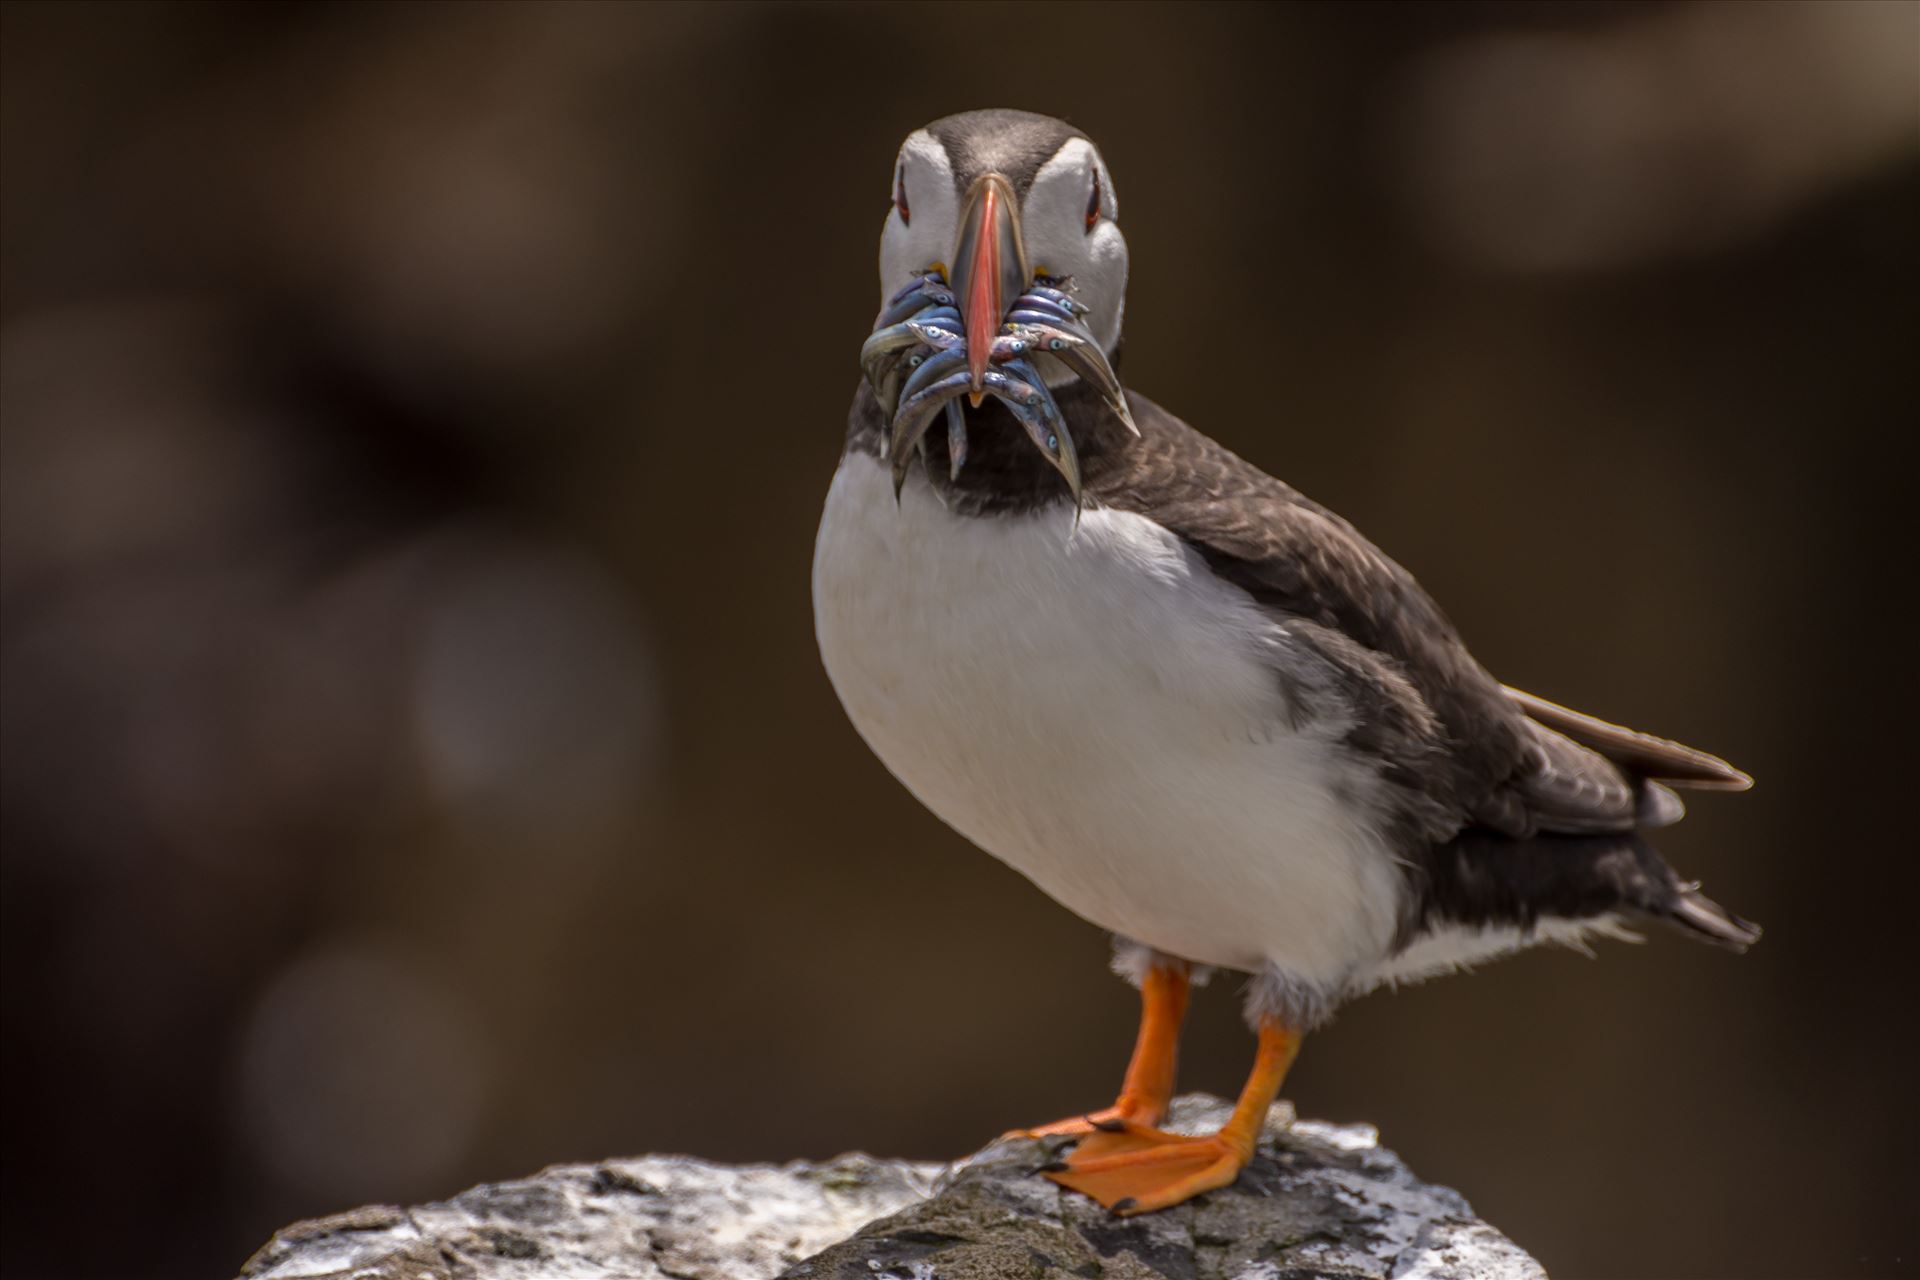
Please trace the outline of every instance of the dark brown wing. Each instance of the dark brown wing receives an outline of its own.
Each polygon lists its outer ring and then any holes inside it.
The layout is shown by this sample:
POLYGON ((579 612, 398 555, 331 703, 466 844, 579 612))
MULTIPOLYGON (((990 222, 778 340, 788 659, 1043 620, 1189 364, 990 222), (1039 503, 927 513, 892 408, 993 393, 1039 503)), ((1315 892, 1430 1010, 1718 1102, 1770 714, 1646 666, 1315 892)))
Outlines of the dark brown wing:
MULTIPOLYGON (((1569 713, 1553 722, 1533 713, 1532 701, 1505 688, 1476 662, 1441 609, 1410 575, 1342 519, 1193 430, 1143 397, 1131 396, 1143 437, 1090 471, 1088 491, 1105 505, 1147 516, 1187 541, 1215 572, 1285 618, 1291 639, 1313 650, 1354 716, 1346 745, 1373 760, 1401 797, 1403 827, 1413 839, 1440 843, 1473 826, 1518 838, 1544 832, 1579 834, 1628 831, 1677 818, 1679 808, 1648 792, 1641 779, 1674 775, 1638 767, 1653 758, 1648 739, 1569 713), (1616 756, 1598 742, 1592 724, 1611 730, 1640 751, 1616 756)), ((1689 780, 1706 768, 1693 761, 1689 780)))
POLYGON ((1141 438, 1090 451, 1088 493, 1109 506, 1147 516, 1182 538, 1220 575, 1275 612, 1295 655, 1282 680, 1309 673, 1308 685, 1331 689, 1349 723, 1343 744, 1376 765, 1393 809, 1388 819, 1411 890, 1401 925, 1400 946, 1444 922, 1529 928, 1544 916, 1588 920, 1627 910, 1666 920, 1698 937, 1739 950, 1757 940, 1760 930, 1721 908, 1675 874, 1639 830, 1675 821, 1684 807, 1656 778, 1697 786, 1743 786, 1747 778, 1712 756, 1583 716, 1501 686, 1473 659, 1440 609, 1407 573, 1338 517, 1236 457, 1145 399, 1128 393, 1141 438))

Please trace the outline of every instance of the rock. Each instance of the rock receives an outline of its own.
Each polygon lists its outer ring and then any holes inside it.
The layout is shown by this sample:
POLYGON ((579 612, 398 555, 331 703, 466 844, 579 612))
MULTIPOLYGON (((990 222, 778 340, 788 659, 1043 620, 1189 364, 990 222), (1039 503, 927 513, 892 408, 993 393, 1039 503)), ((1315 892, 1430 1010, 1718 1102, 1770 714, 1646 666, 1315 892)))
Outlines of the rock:
MULTIPOLYGON (((411 1209, 367 1208, 287 1228, 245 1264, 241 1280, 556 1280, 592 1277, 674 1280, 991 1280, 1544 1280, 1544 1269, 1497 1230, 1476 1218, 1458 1192, 1421 1182, 1366 1127, 1293 1122, 1277 1107, 1255 1159, 1234 1186, 1161 1213, 1124 1220, 1032 1173, 1048 1157, 1039 1143, 1002 1141, 951 1167, 845 1156, 820 1164, 722 1166, 682 1157, 656 1157, 552 1168, 526 1180, 477 1187, 449 1201, 411 1209)), ((1229 1104, 1194 1094, 1176 1101, 1171 1128, 1203 1132, 1224 1120, 1229 1104)))
POLYGON ((926 1199, 944 1166, 879 1160, 855 1153, 822 1163, 728 1166, 672 1155, 552 1167, 527 1179, 475 1187, 449 1200, 408 1209, 377 1205, 298 1224, 281 1231, 241 1269, 242 1280, 566 1280, 576 1277, 618 1277, 645 1280, 763 1280, 872 1221, 926 1199))
MULTIPOLYGON (((1297 1121, 1289 1126, 1285 1105, 1275 1109, 1256 1157, 1234 1185, 1163 1212, 1124 1219, 1029 1172, 1045 1159, 1034 1142, 998 1142, 948 1173, 932 1197, 863 1228, 851 1238, 787 1270, 782 1280, 976 1280, 1029 1277, 1033 1280, 1306 1280, 1315 1277, 1394 1280, 1544 1280, 1544 1270, 1502 1234, 1477 1218, 1457 1191, 1420 1182, 1368 1127, 1297 1121)), ((1231 1106, 1217 1099, 1194 1094, 1176 1101, 1170 1129, 1205 1133, 1225 1121, 1231 1106)))

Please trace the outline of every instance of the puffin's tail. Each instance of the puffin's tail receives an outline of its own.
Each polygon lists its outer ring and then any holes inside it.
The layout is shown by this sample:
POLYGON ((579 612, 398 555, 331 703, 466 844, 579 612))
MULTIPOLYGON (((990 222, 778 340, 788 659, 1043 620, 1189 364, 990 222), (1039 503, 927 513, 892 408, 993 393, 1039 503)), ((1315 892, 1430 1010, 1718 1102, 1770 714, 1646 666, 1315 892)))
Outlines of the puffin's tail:
MULTIPOLYGON (((1751 787, 1754 779, 1724 760, 1700 750, 1607 722, 1511 687, 1503 687, 1506 694, 1530 720, 1600 754, 1615 765, 1637 789, 1638 811, 1634 820, 1640 828, 1664 827, 1679 820, 1686 808, 1670 787, 1740 791, 1751 787)), ((1649 844, 1636 836, 1632 844, 1641 878, 1621 895, 1631 904, 1685 931, 1690 936, 1742 953, 1760 938, 1762 929, 1728 911, 1699 892, 1699 884, 1680 881, 1649 844)))
POLYGON ((1677 894, 1663 914, 1665 919, 1684 930, 1691 936, 1725 947, 1736 952, 1744 952, 1761 937, 1762 931, 1760 927, 1733 914, 1699 892, 1698 883, 1677 885, 1677 894))

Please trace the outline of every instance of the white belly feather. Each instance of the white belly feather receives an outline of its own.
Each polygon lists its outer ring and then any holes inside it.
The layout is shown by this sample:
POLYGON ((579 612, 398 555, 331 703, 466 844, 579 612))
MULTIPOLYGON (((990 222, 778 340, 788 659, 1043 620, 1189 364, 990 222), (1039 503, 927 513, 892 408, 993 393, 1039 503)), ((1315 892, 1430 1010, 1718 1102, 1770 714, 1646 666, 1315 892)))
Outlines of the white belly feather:
POLYGON ((935 814, 1087 920, 1172 954, 1245 971, 1273 967, 1306 981, 1338 986, 1373 967, 1391 945, 1400 885, 1385 846, 1341 795, 1363 796, 1373 780, 1329 745, 1324 729, 1288 730, 1282 686, 1262 652, 1285 641, 1276 623, 1239 591, 1218 581, 1177 538, 1144 517, 1098 509, 1085 513, 1077 531, 1065 506, 1026 516, 954 516, 916 471, 897 509, 884 465, 858 454, 847 456, 834 479, 818 536, 813 579, 817 635, 828 673, 856 728, 887 767, 935 814))

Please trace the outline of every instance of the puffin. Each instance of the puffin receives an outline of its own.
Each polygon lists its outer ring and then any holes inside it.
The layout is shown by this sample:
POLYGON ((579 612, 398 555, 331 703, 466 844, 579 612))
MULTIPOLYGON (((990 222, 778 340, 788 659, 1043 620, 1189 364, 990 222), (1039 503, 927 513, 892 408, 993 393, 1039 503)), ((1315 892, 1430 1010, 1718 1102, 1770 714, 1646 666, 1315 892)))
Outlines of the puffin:
POLYGON ((1740 952, 1760 934, 1671 869, 1649 837, 1684 814, 1677 788, 1745 790, 1752 779, 1717 756, 1597 718, 1503 684, 1474 659, 1445 613, 1411 575, 1339 516, 1233 453, 1117 379, 1129 262, 1115 184, 1096 145, 1073 125, 1047 115, 996 108, 948 116, 909 134, 894 161, 878 254, 881 310, 818 529, 811 577, 816 637, 828 678, 858 734, 893 776, 942 821, 1114 938, 1114 970, 1139 988, 1141 1020, 1132 1056, 1112 1105, 1015 1132, 1059 1142, 1038 1172, 1124 1215, 1160 1210, 1233 1182, 1247 1162, 1303 1038, 1346 1001, 1547 943, 1579 947, 1653 921, 1740 952), (1210 1135, 1163 1132, 1189 991, 1218 969, 1242 973, 1255 1062, 1228 1121, 1210 1135))

